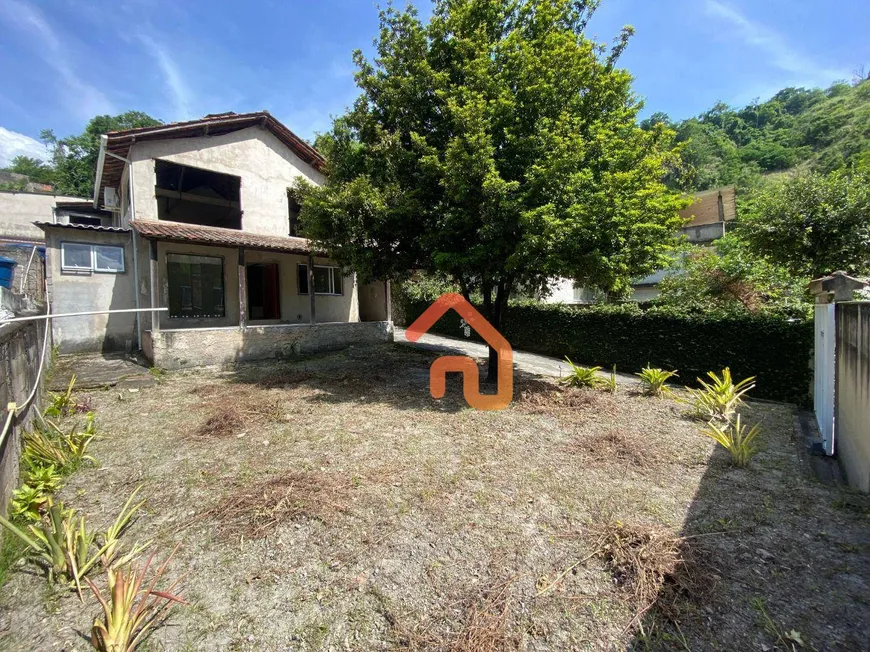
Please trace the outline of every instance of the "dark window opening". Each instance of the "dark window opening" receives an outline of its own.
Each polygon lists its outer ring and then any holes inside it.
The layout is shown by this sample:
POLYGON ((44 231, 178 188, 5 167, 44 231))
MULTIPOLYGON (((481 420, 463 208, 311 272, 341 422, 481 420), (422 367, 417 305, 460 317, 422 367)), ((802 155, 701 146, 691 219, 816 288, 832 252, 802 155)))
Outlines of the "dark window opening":
POLYGON ((289 235, 292 237, 298 237, 301 233, 298 220, 301 209, 300 205, 292 193, 288 192, 289 227, 289 235))
MULTIPOLYGON (((343 293, 341 268, 336 267, 314 265, 314 282, 315 294, 332 295, 342 295, 343 293)), ((298 264, 298 282, 299 294, 308 294, 308 279, 307 264, 298 264)))
POLYGON ((191 255, 167 254, 167 275, 169 295, 169 317, 174 318, 220 318, 225 316, 223 258, 191 255))
POLYGON ((247 283, 249 319, 254 320, 276 320, 280 318, 279 266, 273 262, 268 264, 254 264, 247 266, 247 283))
POLYGON ((101 218, 97 217, 92 217, 73 215, 69 215, 68 218, 70 224, 84 225, 95 226, 102 226, 103 222, 101 218))
POLYGON ((156 195, 158 206, 158 219, 200 225, 234 229, 241 229, 240 178, 233 176, 157 160, 155 164, 156 180, 156 195))

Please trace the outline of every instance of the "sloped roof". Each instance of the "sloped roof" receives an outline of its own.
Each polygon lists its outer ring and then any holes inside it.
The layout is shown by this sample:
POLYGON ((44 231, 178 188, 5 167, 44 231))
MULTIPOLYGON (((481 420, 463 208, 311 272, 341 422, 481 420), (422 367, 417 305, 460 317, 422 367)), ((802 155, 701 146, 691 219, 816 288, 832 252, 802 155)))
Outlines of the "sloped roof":
MULTIPOLYGON (((105 151, 126 159, 133 142, 138 142, 225 134, 255 126, 260 126, 270 131, 303 161, 320 171, 324 168, 325 159, 319 152, 266 111, 238 114, 234 113, 210 114, 200 119, 110 132, 106 134, 105 151)), ((119 185, 125 162, 112 156, 100 157, 103 162, 102 169, 97 170, 99 185, 96 201, 101 206, 104 187, 115 187, 119 185)))
POLYGON ((160 220, 131 220, 131 227, 144 237, 150 239, 234 247, 302 254, 306 254, 311 250, 309 241, 303 238, 260 235, 238 230, 189 224, 160 220))
POLYGON ((727 222, 736 218, 736 186, 726 186, 696 193, 693 196, 693 204, 679 212, 681 217, 691 220, 687 226, 699 226, 723 221, 727 222), (720 197, 721 199, 721 214, 720 211, 720 197))
POLYGON ((119 227, 111 227, 83 224, 68 224, 48 222, 42 222, 39 221, 32 223, 36 226, 44 230, 47 228, 53 228, 97 231, 101 232, 124 233, 129 233, 130 229, 119 227))

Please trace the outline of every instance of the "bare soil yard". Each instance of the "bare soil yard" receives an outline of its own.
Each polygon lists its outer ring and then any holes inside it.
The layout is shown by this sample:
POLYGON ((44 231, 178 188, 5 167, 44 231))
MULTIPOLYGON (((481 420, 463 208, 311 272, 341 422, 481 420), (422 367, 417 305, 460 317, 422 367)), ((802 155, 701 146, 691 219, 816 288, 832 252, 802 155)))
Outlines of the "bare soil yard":
MULTIPOLYGON (((870 648, 870 517, 860 503, 807 477, 798 455, 793 408, 755 402, 744 409, 745 422, 762 422, 762 450, 746 470, 732 468, 677 400, 648 398, 622 386, 616 394, 564 389, 541 379, 518 378, 513 405, 501 412, 480 412, 466 407, 457 380, 441 402, 428 396, 430 354, 387 344, 292 363, 249 365, 232 372, 196 371, 167 374, 153 387, 85 392, 104 436, 90 449, 100 465, 79 470, 59 493, 66 503, 84 511, 93 525, 105 527, 139 483, 148 503, 124 539, 152 540, 162 556, 181 543, 167 577, 187 572, 183 587, 189 606, 176 608, 144 646, 150 650, 716 650, 865 650, 870 648)), ((13 650, 82 650, 98 607, 92 597, 82 606, 74 593, 50 587, 33 566, 18 564, 0 591, 0 648, 13 650)))

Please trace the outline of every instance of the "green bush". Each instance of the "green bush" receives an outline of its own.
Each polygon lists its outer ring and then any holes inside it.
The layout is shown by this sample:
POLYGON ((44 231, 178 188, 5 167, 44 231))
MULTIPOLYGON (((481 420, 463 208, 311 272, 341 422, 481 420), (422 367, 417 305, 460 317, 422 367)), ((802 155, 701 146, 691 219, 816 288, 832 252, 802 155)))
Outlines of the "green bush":
MULTIPOLYGON (((790 319, 778 314, 738 312, 692 313, 673 307, 658 306, 643 310, 635 304, 618 304, 575 307, 524 302, 508 305, 502 333, 514 348, 579 361, 586 365, 617 366, 624 370, 639 370, 648 365, 669 369, 679 369, 682 382, 694 385, 712 369, 730 368, 736 378, 757 377, 753 397, 803 404, 807 402, 811 378, 809 363, 813 345, 812 319, 790 319)), ((434 325, 434 332, 462 338, 459 316, 451 310, 434 325)), ((428 307, 429 301, 406 298, 403 303, 404 323, 409 324, 428 307)))

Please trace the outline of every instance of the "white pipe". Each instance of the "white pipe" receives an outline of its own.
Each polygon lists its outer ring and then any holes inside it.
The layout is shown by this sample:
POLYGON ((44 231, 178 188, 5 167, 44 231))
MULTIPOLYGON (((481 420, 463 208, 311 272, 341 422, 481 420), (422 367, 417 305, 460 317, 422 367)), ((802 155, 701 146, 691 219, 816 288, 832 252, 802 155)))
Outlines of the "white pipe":
POLYGON ((6 320, 0 320, 0 327, 4 324, 53 318, 79 316, 86 316, 102 314, 114 314, 140 312, 151 312, 168 311, 168 308, 164 307, 162 308, 117 309, 113 310, 91 311, 53 314, 47 314, 31 316, 14 318, 6 320))
POLYGON ((37 248, 38 247, 34 246, 31 253, 25 272, 21 279, 19 291, 19 294, 24 294, 24 287, 35 254, 36 254, 37 248))

